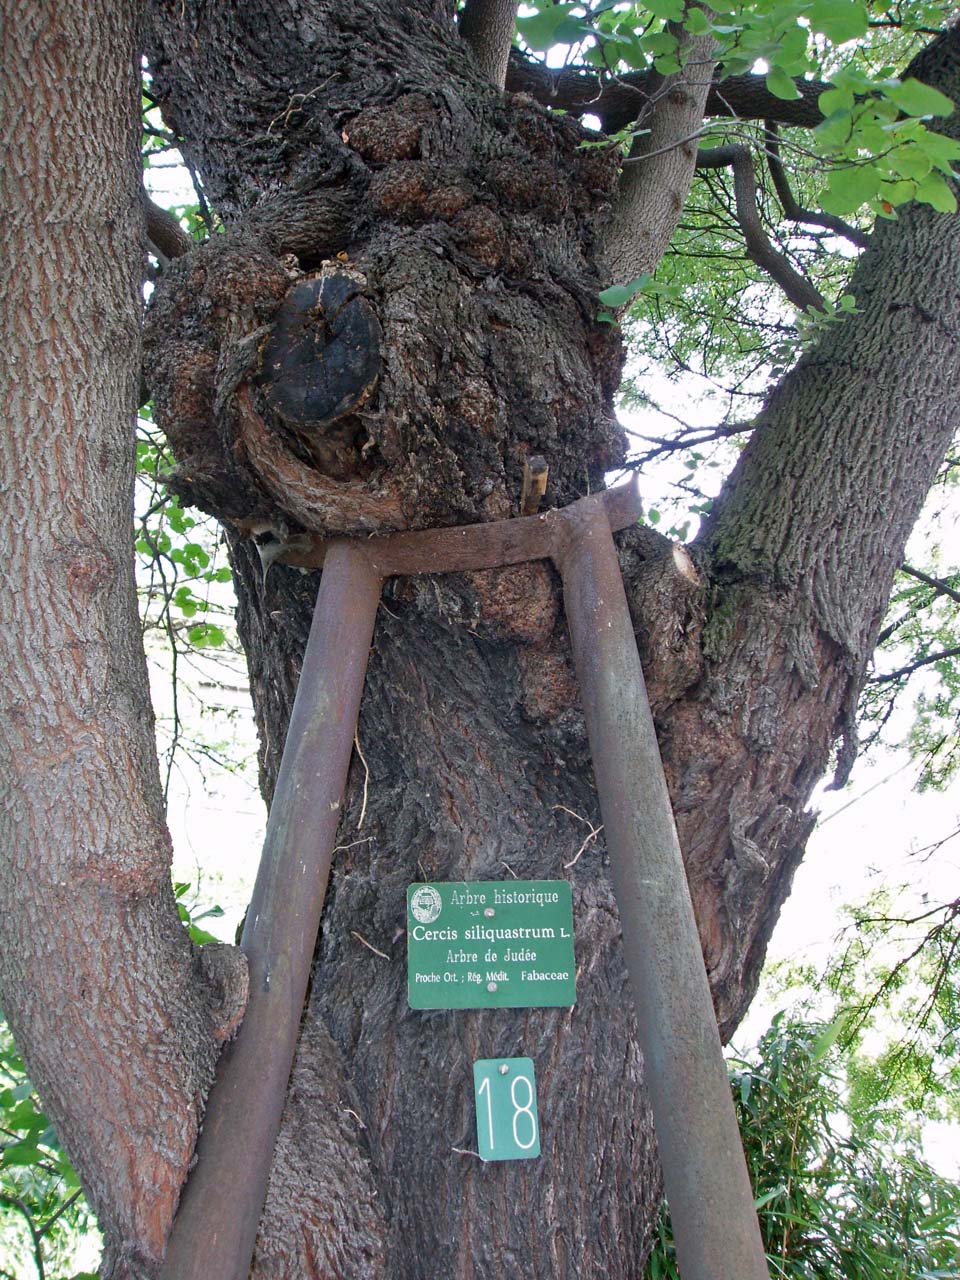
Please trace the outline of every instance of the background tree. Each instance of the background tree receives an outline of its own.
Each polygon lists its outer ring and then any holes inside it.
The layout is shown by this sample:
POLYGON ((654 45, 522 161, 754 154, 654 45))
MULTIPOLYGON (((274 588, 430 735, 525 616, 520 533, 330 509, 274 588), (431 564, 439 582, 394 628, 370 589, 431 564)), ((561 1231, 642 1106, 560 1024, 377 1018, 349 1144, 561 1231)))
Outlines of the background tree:
MULTIPOLYGON (((768 397, 742 455, 685 559, 649 528, 623 538, 622 557, 720 1023, 728 1034, 750 1000, 768 937, 813 822, 804 807, 838 740, 840 777, 855 755, 854 710, 904 541, 953 435, 956 319, 955 119, 927 128, 959 95, 956 31, 934 35, 900 80, 886 70, 878 86, 835 49, 868 31, 865 4, 686 8, 671 0, 627 10, 545 6, 527 44, 586 39, 606 71, 559 71, 509 53, 514 13, 479 0, 457 17, 445 2, 215 5, 156 0, 145 24, 152 93, 222 223, 197 250, 151 213, 147 225, 164 264, 147 321, 146 378, 177 461, 170 487, 225 523, 270 796, 317 583, 269 559, 301 531, 356 534, 516 515, 523 459, 544 453, 557 506, 599 485, 624 452, 612 405, 622 361, 614 310, 638 293, 662 299, 648 279, 678 226, 697 166, 733 181, 727 227, 796 304, 824 313, 823 332, 768 397), (766 168, 788 218, 866 245, 847 290, 818 288, 763 229, 747 140, 762 136, 766 168), (785 176, 780 128, 813 129, 831 166, 820 209, 808 218, 785 176), (291 394, 304 372, 281 369, 298 323, 324 361, 309 396, 291 394), (322 277, 322 325, 298 312, 297 285, 322 277), (576 121, 581 113, 624 135, 627 157, 576 121), (697 152, 705 118, 730 120, 706 156, 697 152), (837 223, 866 207, 882 216, 873 234, 837 223)), ((534 567, 392 585, 376 635, 338 857, 254 1267, 259 1275, 638 1274, 656 1215, 660 1185, 600 839, 568 868, 583 837, 574 813, 597 823, 586 749, 552 571, 534 567), (574 884, 580 975, 577 1009, 413 1016, 404 1002, 403 890, 409 881, 564 875, 574 884), (473 1057, 526 1051, 536 1058, 546 1154, 532 1169, 482 1165, 467 1154, 473 1120, 464 1081, 473 1057)), ((3 62, 22 114, 4 121, 7 238, 4 487, 19 499, 7 583, 4 836, 2 985, 9 1022, 106 1232, 105 1275, 150 1274, 160 1258, 219 1048, 243 1009, 244 965, 230 948, 193 948, 175 912, 129 562, 141 206, 132 151, 140 15, 134 6, 73 2, 12 15, 3 62), (96 123, 77 145, 75 103, 96 123)), ((902 15, 873 17, 908 52, 902 15)), ((939 7, 922 5, 914 27, 940 21, 939 7)))

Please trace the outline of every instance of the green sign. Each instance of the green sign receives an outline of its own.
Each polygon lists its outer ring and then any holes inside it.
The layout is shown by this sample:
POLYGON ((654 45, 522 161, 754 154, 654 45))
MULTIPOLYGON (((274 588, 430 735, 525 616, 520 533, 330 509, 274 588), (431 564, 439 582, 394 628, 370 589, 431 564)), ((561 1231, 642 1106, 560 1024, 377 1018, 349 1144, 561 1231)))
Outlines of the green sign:
POLYGON ((567 881, 490 882, 422 884, 409 886, 407 899, 408 969, 408 1001, 413 1009, 498 1008, 572 1006, 576 1000, 571 889, 567 881))
POLYGON ((479 1155, 484 1161, 534 1158, 540 1154, 540 1138, 533 1061, 529 1058, 477 1060, 474 1065, 474 1077, 479 1155))

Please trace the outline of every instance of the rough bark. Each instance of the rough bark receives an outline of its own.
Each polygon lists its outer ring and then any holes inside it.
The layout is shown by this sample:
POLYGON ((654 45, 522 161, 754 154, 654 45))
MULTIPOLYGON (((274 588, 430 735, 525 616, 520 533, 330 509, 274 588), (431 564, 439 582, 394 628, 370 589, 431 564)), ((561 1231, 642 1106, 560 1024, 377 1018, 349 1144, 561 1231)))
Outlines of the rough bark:
POLYGON ((467 0, 460 17, 459 24, 460 34, 470 47, 478 64, 492 84, 502 89, 506 80, 509 56, 514 34, 517 9, 516 0, 467 0))
MULTIPOLYGON (((215 979, 190 945, 176 914, 133 577, 132 504, 136 365, 114 360, 114 352, 139 350, 141 238, 137 133, 139 99, 137 6, 36 4, 5 14, 2 190, 3 433, 0 442, 0 488, 5 496, 6 528, 0 574, 4 691, 0 725, 0 988, 3 1005, 36 1085, 107 1234, 106 1274, 123 1275, 160 1258, 222 1036, 215 979), (97 103, 96 129, 77 129, 76 102, 97 103)), ((228 959, 219 978, 232 983, 228 959)))
MULTIPOLYGON (((361 776, 354 775, 308 1014, 325 1039, 325 1089, 336 1061, 339 1097, 353 1096, 362 1127, 340 1153, 347 1179, 362 1165, 364 1194, 379 1203, 350 1274, 491 1275, 506 1262, 523 1275, 635 1274, 641 1265, 658 1186, 601 839, 567 868, 588 829, 597 818, 555 584, 542 566, 523 570, 391 586, 375 644, 360 728, 369 772, 365 827, 359 830, 361 776), (403 996, 403 887, 413 879, 488 878, 569 874, 577 910, 580 993, 575 1013, 411 1015, 403 996), (464 1073, 473 1056, 529 1049, 538 1061, 548 1158, 534 1169, 477 1166, 470 1158, 470 1111, 464 1073), (530 1226, 544 1219, 557 1225, 545 1237, 530 1226)), ((344 139, 354 222, 342 239, 381 325, 382 383, 362 414, 368 497, 392 485, 400 506, 379 502, 386 526, 453 522, 515 512, 524 451, 549 457, 555 502, 576 493, 578 445, 604 457, 611 355, 605 335, 563 299, 596 276, 596 219, 610 180, 581 174, 563 131, 520 100, 493 101, 437 33, 407 56, 405 77, 388 89, 375 77, 311 97, 311 139, 344 139), (504 225, 508 245, 479 272, 448 229, 479 204, 504 225), (566 196, 571 178, 592 184, 595 203, 566 196), (563 377, 576 348, 577 388, 563 377), (432 77, 444 65, 443 107, 432 77)), ((824 404, 812 361, 792 381, 813 410, 802 418, 786 397, 770 404, 765 432, 787 451, 733 486, 753 503, 730 526, 752 548, 776 525, 783 542, 761 573, 729 552, 719 514, 693 568, 649 534, 626 539, 624 559, 721 1023, 729 1032, 752 993, 766 941, 812 822, 804 805, 848 719, 905 530, 947 441, 944 421, 929 422, 920 466, 903 466, 897 439, 904 394, 872 448, 855 452, 859 423, 835 396, 824 404), (851 624, 842 629, 789 563, 805 546, 822 546, 823 510, 775 483, 801 467, 821 506, 840 493, 852 540, 892 474, 903 518, 888 541, 832 548, 822 574, 851 624)), ((268 793, 276 768, 316 584, 282 568, 261 587, 247 541, 234 547, 268 793)), ((206 56, 187 54, 176 23, 158 22, 154 57, 160 94, 181 125, 203 66, 206 103, 229 97, 206 56)), ((919 210, 896 236, 881 237, 862 271, 935 280, 943 267, 926 242, 941 219, 919 210)), ((228 106, 213 133, 189 134, 214 186, 228 196, 244 181, 270 187, 271 157, 249 166, 250 137, 230 155, 228 106)), ((683 142, 706 97, 706 74, 696 94, 663 92, 654 149, 689 171, 696 148, 683 142)), ((635 229, 636 211, 677 207, 683 175, 678 186, 632 179, 616 225, 635 266, 638 242, 667 227, 635 229)), ((316 1275, 345 1265, 329 1252, 317 1180, 300 1175, 316 1275)), ((281 1146, 263 1239, 283 1237, 292 1181, 281 1146)), ((282 104, 271 82, 253 92, 255 70, 247 60, 245 115, 271 121, 282 104)), ((164 363, 171 313, 162 302, 154 336, 159 404, 174 380, 164 363)), ((303 505, 256 512, 281 538, 311 518, 303 505)), ((336 67, 347 16, 323 9, 323 54, 336 67)), ((848 343, 868 347, 875 317, 866 312, 848 328, 848 343)), ((341 521, 328 501, 320 525, 354 530, 356 508, 345 501, 341 521)), ((236 376, 217 398, 223 438, 236 431, 229 399, 236 376)), ((288 80, 290 90, 333 75, 322 62, 288 80)), ((822 357, 839 389, 850 377, 834 348, 822 357)), ((954 352, 940 348, 934 376, 948 382, 954 352)), ((299 1274, 305 1254, 290 1248, 279 1273, 299 1274)), ((375 45, 390 47, 393 27, 381 14, 375 45)), ((236 47, 238 30, 216 31, 218 49, 236 47)), ((909 359, 903 355, 897 385, 909 386, 909 359)), ((239 382, 257 376, 255 358, 241 367, 239 382)), ((171 275, 171 307, 185 291, 171 275)), ((327 1223, 344 1196, 327 1200, 327 1223)))
MULTIPOLYGON (((277 19, 250 54, 242 20, 216 15, 199 45, 173 12, 156 8, 152 56, 159 96, 232 219, 227 237, 169 273, 151 321, 150 348, 158 410, 179 451, 185 491, 232 521, 241 618, 262 739, 265 791, 275 777, 316 582, 277 566, 263 584, 247 532, 281 541, 303 527, 346 531, 469 521, 517 512, 523 456, 538 451, 551 461, 552 500, 565 503, 617 450, 608 401, 617 354, 589 308, 610 171, 583 172, 572 125, 544 117, 525 100, 494 98, 434 11, 407 5, 402 19, 367 9, 312 8, 309 56, 277 19), (284 430, 263 394, 263 340, 286 295, 335 248, 345 251, 360 294, 377 316, 381 374, 349 437, 341 426, 325 457, 284 430), (304 242, 280 272, 287 179, 308 148, 348 217, 337 241, 304 242), (398 79, 373 54, 410 39, 398 79), (226 263, 257 278, 239 309, 226 263), (203 359, 184 358, 183 337, 208 344, 203 359), (284 146, 265 141, 282 115, 284 146), (223 483, 224 457, 239 471, 223 483)), ((355 765, 307 1016, 315 1038, 301 1044, 298 1091, 312 1091, 337 1168, 312 1173, 289 1157, 297 1111, 289 1109, 262 1231, 258 1273, 437 1276, 637 1274, 659 1188, 601 838, 571 863, 597 814, 555 582, 544 566, 391 585, 375 642, 359 731, 369 772, 355 765), (404 999, 403 888, 414 879, 495 878, 570 875, 577 914, 579 997, 574 1012, 411 1014, 404 999), (547 1155, 535 1168, 478 1165, 471 1157, 468 1063, 480 1055, 523 1051, 536 1057, 547 1155), (360 1244, 351 1255, 334 1252, 346 1205, 360 1244)), ((704 540, 694 568, 653 535, 627 537, 623 555, 721 1023, 729 1031, 753 991, 764 947, 812 821, 803 808, 848 717, 899 548, 867 542, 855 581, 837 555, 828 580, 855 627, 842 631, 805 598, 788 559, 819 539, 821 514, 797 494, 764 497, 794 465, 780 456, 742 483, 762 531, 782 514, 783 544, 760 574, 728 553, 719 532, 704 540)), ((791 443, 817 497, 853 492, 846 471, 859 456, 850 538, 898 458, 895 430, 854 456, 858 425, 838 404, 821 408, 835 450, 821 458, 816 427, 783 400, 769 406, 770 434, 791 443)), ((663 96, 658 146, 682 141, 707 91, 663 96)), ((897 475, 900 509, 916 511, 944 435, 942 422, 927 433, 924 465, 897 475)), ((895 275, 914 257, 912 222, 905 238, 881 238, 866 270, 895 275)), ((650 181, 631 207, 667 210, 682 194, 650 181)), ((821 393, 809 364, 794 376, 815 406, 821 393)), ((751 547, 760 539, 746 511, 732 526, 751 547)), ((938 351, 939 371, 953 370, 953 351, 938 351)), ((831 362, 839 386, 849 370, 831 362)))

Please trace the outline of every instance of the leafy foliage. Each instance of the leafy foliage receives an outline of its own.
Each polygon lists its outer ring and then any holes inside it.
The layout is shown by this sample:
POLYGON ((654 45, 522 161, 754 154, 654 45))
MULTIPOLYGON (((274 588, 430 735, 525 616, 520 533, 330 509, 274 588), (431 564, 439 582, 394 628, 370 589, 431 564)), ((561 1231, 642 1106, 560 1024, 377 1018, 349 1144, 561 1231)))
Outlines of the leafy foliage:
MULTIPOLYGON (((687 37, 714 37, 721 74, 729 76, 762 70, 769 93, 786 102, 802 97, 797 79, 808 77, 829 83, 818 102, 825 118, 816 132, 820 165, 828 161, 828 179, 821 196, 821 208, 833 214, 851 214, 866 206, 881 216, 893 216, 895 208, 913 198, 952 212, 957 204, 948 182, 960 153, 960 143, 937 133, 933 121, 952 112, 954 104, 940 92, 912 77, 901 80, 864 52, 862 43, 870 30, 889 25, 900 36, 943 24, 947 7, 930 4, 911 6, 908 13, 871 22, 871 7, 860 0, 718 0, 707 9, 679 0, 647 0, 633 5, 604 0, 594 3, 543 3, 518 21, 519 34, 528 50, 545 53, 559 45, 570 46, 570 61, 593 66, 612 76, 651 69, 664 77, 682 71, 694 52, 687 37)), ((876 36, 871 45, 882 60, 892 43, 876 36)), ((895 43, 902 54, 903 38, 895 43)))
MULTIPOLYGON (((908 896, 905 888, 897 896, 888 888, 875 893, 863 904, 852 909, 821 985, 843 1011, 849 1095, 856 1110, 898 1102, 906 1113, 960 1120, 960 996, 953 973, 960 944, 960 900, 905 908, 908 896), (863 1052, 863 1045, 873 1041, 872 1053, 863 1052)), ((960 833, 955 831, 925 852, 937 852, 960 833)))
MULTIPOLYGON (((847 1083, 853 1047, 843 1040, 845 1017, 825 1025, 778 1013, 750 1057, 731 1062, 731 1082, 771 1275, 806 1280, 910 1280, 955 1275, 960 1241, 960 1187, 935 1172, 920 1155, 915 1138, 905 1132, 900 1112, 847 1083)), ((648 1280, 678 1276, 669 1219, 664 1215, 647 1271, 648 1280)))
MULTIPOLYGON (((891 725, 895 734, 900 734, 898 709, 912 693, 912 723, 906 737, 911 755, 922 763, 918 789, 946 787, 960 768, 960 573, 943 569, 935 547, 931 552, 932 564, 905 567, 897 577, 875 662, 875 672, 866 685, 861 699, 860 716, 867 748, 888 738, 891 725)), ((947 472, 951 479, 955 468, 950 467, 947 472)))
MULTIPOLYGON (((884 889, 847 912, 848 920, 822 974, 808 965, 774 964, 764 974, 766 997, 787 1001, 749 1054, 729 1059, 730 1078, 772 1277, 910 1280, 956 1275, 960 1252, 960 1185, 938 1174, 922 1156, 923 1127, 930 1118, 960 1120, 960 996, 951 975, 960 941, 960 900, 906 911, 909 890, 884 889)), ((663 1213, 647 1280, 677 1276, 668 1214, 663 1213)))
MULTIPOLYGON (((0 1278, 18 1280, 33 1272, 43 1280, 54 1271, 64 1276, 74 1265, 83 1239, 96 1231, 96 1221, 85 1202, 76 1176, 44 1112, 18 1054, 6 1020, 0 1015, 0 1226, 0 1278)), ((85 1280, 87 1273, 77 1273, 74 1280, 85 1280)))

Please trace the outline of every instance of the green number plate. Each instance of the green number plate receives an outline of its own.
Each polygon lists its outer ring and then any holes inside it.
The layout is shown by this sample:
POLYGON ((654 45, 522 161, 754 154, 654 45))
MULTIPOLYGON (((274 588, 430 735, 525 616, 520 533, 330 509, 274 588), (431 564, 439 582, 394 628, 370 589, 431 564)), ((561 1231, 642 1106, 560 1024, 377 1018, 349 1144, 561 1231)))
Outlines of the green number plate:
POLYGON ((409 886, 407 899, 408 967, 408 1001, 413 1009, 502 1008, 572 1006, 576 1000, 571 889, 566 880, 421 884, 409 886))
POLYGON ((540 1138, 533 1061, 529 1058, 477 1060, 474 1065, 474 1077, 479 1155, 484 1161, 525 1159, 540 1156, 540 1138))

